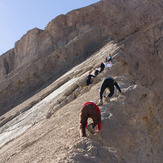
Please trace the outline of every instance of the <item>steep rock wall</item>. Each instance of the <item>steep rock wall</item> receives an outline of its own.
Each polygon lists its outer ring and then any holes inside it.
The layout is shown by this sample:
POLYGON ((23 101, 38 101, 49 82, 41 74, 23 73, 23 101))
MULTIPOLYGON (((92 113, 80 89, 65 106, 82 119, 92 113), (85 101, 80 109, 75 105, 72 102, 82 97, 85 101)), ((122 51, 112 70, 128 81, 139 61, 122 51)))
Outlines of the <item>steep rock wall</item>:
MULTIPOLYGON (((117 44, 109 43, 85 61, 68 72, 56 82, 53 83, 55 87, 64 91, 61 94, 54 91, 54 86, 50 85, 47 89, 52 89, 50 94, 45 98, 39 102, 39 97, 42 93, 40 92, 31 99, 30 103, 25 103, 21 105, 20 110, 15 110, 15 114, 16 118, 13 117, 14 109, 3 116, 0 120, 4 122, 0 128, 0 145, 4 145, 0 150, 0 162, 6 163, 19 162, 100 162, 123 162, 142 163, 146 162, 153 163, 157 163, 162 162, 163 157, 162 144, 163 123, 162 119, 163 115, 161 113, 162 108, 159 109, 158 105, 163 106, 150 85, 150 80, 143 81, 139 76, 144 69, 145 74, 151 71, 146 53, 139 53, 142 57, 134 53, 132 54, 127 45, 134 45, 134 47, 139 48, 136 44, 138 42, 139 32, 134 34, 134 37, 129 37, 117 44), (79 138, 79 119, 80 105, 87 101, 98 101, 98 94, 102 79, 107 76, 113 76, 119 84, 123 92, 125 92, 123 96, 116 90, 109 103, 104 101, 104 105, 100 107, 102 119, 102 126, 101 133, 97 133, 93 135, 87 132, 87 138, 79 138), (113 65, 111 69, 106 69, 96 77, 91 85, 85 87, 84 77, 91 68, 92 72, 109 53, 113 54, 113 65), (138 69, 134 69, 137 62, 141 65, 138 69), (32 107, 31 104, 37 99, 38 103, 32 107), (73 83, 67 87, 64 85, 67 83, 73 83), (144 59, 145 63, 141 63, 144 59), (23 128, 25 130, 22 135, 23 128), (147 83, 149 83, 149 89, 148 87, 147 83)), ((148 73, 146 79, 151 78, 148 73)))
POLYGON ((101 39, 100 35, 97 35, 98 31, 96 29, 92 29, 92 30, 86 32, 79 37, 72 41, 64 47, 58 49, 51 53, 47 56, 44 56, 41 58, 38 56, 33 57, 30 61, 30 63, 27 62, 27 63, 15 70, 10 74, 8 75, 8 79, 2 81, 0 86, 1 94, 0 99, 0 103, 1 107, 0 114, 2 114, 19 103, 21 101, 30 96, 34 91, 39 89, 41 87, 47 82, 52 79, 53 80, 57 78, 62 74, 64 73, 74 65, 79 63, 88 57, 90 53, 94 52, 99 46, 103 40, 101 39), (8 97, 6 98, 3 97, 8 97))
MULTIPOLYGON (((2 114, 28 97, 46 83, 50 79, 54 80, 76 64, 87 58, 94 51, 101 47, 106 39, 112 39, 117 42, 122 41, 126 42, 125 46, 126 60, 131 60, 126 64, 130 64, 131 72, 135 63, 133 58, 145 58, 150 55, 152 50, 151 45, 156 44, 154 49, 159 57, 151 57, 152 61, 156 61, 152 65, 149 60, 144 66, 148 67, 149 66, 156 65, 160 71, 161 66, 158 58, 162 58, 161 52, 162 48, 162 4, 161 0, 138 0, 134 1, 128 0, 104 0, 82 9, 75 10, 65 15, 60 15, 49 23, 45 29, 46 30, 33 29, 26 34, 15 44, 15 48, 0 56, 0 79, 1 83, 0 88, 0 101, 1 109, 0 114, 2 114), (132 58, 132 51, 135 51, 135 55, 132 58), (149 38, 144 42, 144 37, 149 38), (141 49, 141 53, 136 51, 141 49), (150 31, 154 30, 153 35, 150 31), (140 56, 138 57, 138 52, 140 56)), ((143 64, 141 69, 133 73, 135 79, 138 79, 146 85, 151 86, 151 80, 156 84, 152 88, 159 89, 157 87, 160 76, 154 80, 157 73, 153 70, 154 77, 151 77, 151 72, 146 72, 146 76, 142 81, 142 75, 138 74, 144 69, 143 64)))

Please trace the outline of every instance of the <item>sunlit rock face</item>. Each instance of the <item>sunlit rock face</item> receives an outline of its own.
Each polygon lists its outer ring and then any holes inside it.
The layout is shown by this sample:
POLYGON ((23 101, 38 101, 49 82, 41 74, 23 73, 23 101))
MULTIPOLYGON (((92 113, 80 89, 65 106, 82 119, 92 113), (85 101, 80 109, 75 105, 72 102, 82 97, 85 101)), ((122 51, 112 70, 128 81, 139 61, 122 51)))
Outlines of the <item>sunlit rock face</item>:
MULTIPOLYGON (((163 110, 162 112, 162 103, 163 91, 162 87, 163 79, 163 59, 162 48, 163 42, 162 17, 163 13, 161 0, 104 0, 87 7, 72 11, 64 15, 60 15, 54 19, 42 30, 36 28, 29 31, 18 41, 15 43, 15 47, 1 56, 0 57, 0 116, 31 96, 72 68, 86 59, 111 39, 122 49, 118 53, 117 61, 121 63, 120 67, 113 71, 119 75, 127 72, 126 78, 129 80, 129 83, 134 85, 124 101, 124 107, 122 112, 115 112, 118 119, 122 117, 130 120, 126 122, 122 122, 126 127, 123 126, 121 131, 120 123, 112 124, 109 129, 113 126, 113 132, 119 132, 123 140, 113 139, 115 135, 108 135, 105 131, 103 137, 105 141, 109 138, 118 143, 114 146, 119 154, 118 159, 122 161, 126 158, 126 162, 134 162, 139 155, 137 162, 155 162, 157 157, 159 162, 162 158, 162 143, 161 139, 163 110), (134 130, 126 131, 130 127, 135 127, 134 130), (125 134, 127 133, 128 138, 125 142, 125 134), (128 156, 124 151, 131 151, 128 156), (122 142, 123 145, 119 150, 118 147, 122 142), (135 109, 133 114, 130 109, 135 109), (124 146, 123 142, 129 143, 124 146), (118 125, 116 130, 116 124, 118 125)), ((117 101, 114 106, 112 112, 121 105, 121 98, 114 99, 112 104, 117 101)), ((66 97, 66 101, 57 106, 62 107, 77 96, 73 94, 75 96, 66 97)), ((112 142, 106 141, 105 145, 112 146, 112 142)), ((90 61, 89 69, 92 66, 90 61)), ((84 66, 81 69, 87 70, 84 66)), ((109 124, 109 122, 103 125, 106 126, 109 124)), ((109 149, 110 158, 112 156, 109 149)), ((96 79, 97 84, 100 81, 96 79)), ((102 148, 101 151, 107 150, 102 148)), ((74 156, 70 154, 71 158, 74 156)))
POLYGON ((0 91, 0 114, 4 115, 0 117, 0 162, 6 163, 19 162, 103 162, 122 163, 126 162, 137 163, 160 163, 163 159, 163 92, 163 60, 162 47, 163 37, 162 9, 163 5, 161 0, 105 0, 82 9, 75 10, 65 15, 61 15, 50 22, 44 30, 34 29, 28 32, 15 44, 15 48, 2 55, 0 59, 0 72, 1 78, 0 91), (100 106, 102 123, 101 133, 96 133, 94 136, 87 132, 87 138, 79 138, 79 118, 80 106, 87 101, 93 101, 96 103, 99 99, 99 89, 102 82, 103 78, 111 75, 118 83, 125 95, 120 95, 116 88, 114 94, 109 103, 104 101, 104 105, 100 106), (113 57, 113 66, 105 70, 97 76, 89 86, 85 88, 85 78, 90 70, 91 74, 110 53, 113 57), (25 101, 13 108, 13 106, 21 102, 19 101, 25 101), (37 89, 37 94, 30 96, 37 89), (14 109, 2 114, 12 108, 14 109), (102 43, 106 43, 104 47, 102 43), (98 51, 94 52, 98 47, 98 51), (57 81, 53 82, 57 77, 57 81), (40 88, 44 85, 44 89, 40 88))
MULTIPOLYGON (((69 71, 47 87, 42 90, 13 109, 0 117, 0 161, 9 163, 12 162, 40 162, 40 157, 42 162, 116 162, 131 162, 135 163, 140 162, 142 163, 147 162, 151 163, 156 162, 161 162, 162 158, 162 130, 163 132, 162 123, 161 106, 163 106, 153 90, 142 84, 141 80, 137 79, 135 73, 131 73, 131 68, 133 63, 129 64, 126 60, 125 44, 116 43, 110 42, 103 47, 97 52, 80 64, 69 71), (97 102, 99 98, 99 89, 102 82, 103 78, 111 76, 116 80, 124 94, 122 95, 116 90, 109 103, 105 101, 102 107, 100 105, 102 124, 101 133, 91 134, 86 130, 87 138, 79 138, 79 118, 80 106, 87 101, 92 101, 97 102), (113 57, 113 67, 107 68, 95 78, 92 83, 87 88, 85 85, 86 83, 85 78, 89 70, 93 75, 95 68, 99 68, 100 64, 110 52, 113 57)), ((105 93, 109 93, 108 89, 105 93)))
MULTIPOLYGON (((85 12, 92 13, 86 9, 80 9, 82 10, 73 11, 65 15, 61 15, 56 18, 49 23, 44 31, 36 28, 29 31, 18 41, 15 44, 15 48, 0 57, 0 62, 1 70, 0 75, 0 79, 1 83, 0 90, 1 91, 0 100, 1 107, 0 114, 2 114, 16 105, 31 95, 47 83, 56 80, 60 75, 64 73, 75 65, 79 63, 84 60, 103 45, 106 37, 102 35, 99 28, 88 24, 88 20, 91 22, 91 18, 86 21, 82 20, 82 16, 86 18, 85 12), (73 21, 73 17, 75 11, 80 13, 78 18, 81 22, 77 26, 73 21), (65 25, 64 21, 69 22, 65 25)), ((92 10, 96 12, 96 6, 91 6, 92 10)))

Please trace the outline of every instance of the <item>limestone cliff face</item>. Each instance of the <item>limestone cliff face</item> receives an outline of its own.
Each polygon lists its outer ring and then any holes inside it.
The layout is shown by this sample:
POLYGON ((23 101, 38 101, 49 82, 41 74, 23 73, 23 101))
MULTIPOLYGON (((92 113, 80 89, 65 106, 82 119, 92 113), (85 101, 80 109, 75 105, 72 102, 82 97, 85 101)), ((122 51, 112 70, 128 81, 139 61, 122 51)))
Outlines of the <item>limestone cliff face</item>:
POLYGON ((0 90, 0 101, 1 109, 0 114, 10 109, 22 100, 29 96, 51 79, 55 80, 62 74, 72 67, 86 58, 94 51, 101 47, 106 40, 107 39, 112 39, 117 42, 124 41, 126 55, 126 63, 129 64, 133 73, 135 80, 138 79, 142 82, 150 87, 152 82, 157 85, 160 78, 159 72, 161 68, 162 57, 161 53, 162 49, 162 4, 161 0, 138 0, 134 1, 128 0, 124 1, 114 0, 104 0, 90 6, 70 12, 65 15, 61 15, 57 17, 48 24, 45 30, 33 29, 23 36, 19 41, 15 43, 15 48, 0 56, 0 83, 1 81, 0 90), (133 71, 133 66, 136 57, 141 62, 150 54, 152 59, 145 64, 141 63, 137 63, 137 67, 133 71), (158 71, 149 72, 148 67, 143 78, 142 72, 143 66, 147 67, 152 65, 157 65, 158 71), (149 74, 153 72, 153 76, 149 74), (159 79, 155 79, 156 75, 159 79))
POLYGON ((29 61, 32 60, 32 57, 37 56, 41 56, 49 54, 53 51, 54 51, 53 43, 51 37, 46 31, 35 28, 27 32, 20 40, 15 43, 14 53, 16 54, 15 59, 15 69, 29 61))
MULTIPOLYGON (((67 17, 61 15, 56 18, 49 23, 45 30, 33 29, 23 36, 15 45, 14 49, 1 56, 0 61, 1 70, 0 77, 1 81, 0 92, 1 92, 0 101, 1 108, 0 115, 10 109, 28 96, 28 97, 42 86, 48 81, 57 79, 60 75, 64 73, 75 65, 79 63, 85 59, 93 52, 99 48, 100 46, 104 44, 104 36, 101 35, 98 28, 90 27, 86 27, 84 24, 75 36, 73 32, 75 33, 74 25, 66 26, 63 22, 62 17, 67 17), (72 33, 70 32, 69 28, 71 28, 72 33), (12 59, 10 58, 8 56, 12 56, 12 59)), ((81 20, 82 15, 77 19, 81 20)), ((94 8, 94 12, 96 11, 94 8)))

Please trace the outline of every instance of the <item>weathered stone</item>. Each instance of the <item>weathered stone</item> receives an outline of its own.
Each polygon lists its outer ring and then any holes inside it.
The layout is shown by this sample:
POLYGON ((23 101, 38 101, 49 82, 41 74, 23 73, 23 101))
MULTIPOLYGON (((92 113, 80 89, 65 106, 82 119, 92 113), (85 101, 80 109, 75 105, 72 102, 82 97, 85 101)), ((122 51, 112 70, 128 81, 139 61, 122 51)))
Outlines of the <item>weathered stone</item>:
POLYGON ((49 54, 53 51, 54 51, 53 43, 51 37, 48 33, 48 32, 41 30, 37 28, 35 28, 27 32, 20 40, 15 43, 15 46, 14 50, 15 56, 14 61, 15 59, 14 66, 15 69, 25 63, 31 61, 32 57, 40 55, 39 56, 41 57, 49 54))
POLYGON ((80 94, 82 88, 81 87, 77 87, 79 88, 75 89, 74 93, 76 97, 80 94))
POLYGON ((100 35, 98 35, 97 31, 93 29, 93 30, 88 31, 84 34, 79 36, 77 39, 72 41, 63 48, 56 50, 45 57, 41 58, 38 56, 33 57, 30 61, 31 62, 24 63, 25 68, 21 67, 20 67, 12 73, 11 77, 9 73, 7 80, 1 81, 0 90, 1 93, 0 98, 0 103, 2 107, 0 114, 2 114, 13 107, 21 101, 28 96, 33 94, 33 93, 44 85, 49 79, 53 79, 53 80, 57 79, 60 75, 64 73, 74 65, 79 63, 86 58, 100 45, 102 40, 100 35), (4 100, 2 99, 5 97, 9 97, 4 100), (82 45, 81 43, 82 40, 82 45), (20 96, 21 93, 21 98, 20 96), (11 101, 11 106, 10 104, 11 101))
POLYGON ((81 87, 85 86, 86 84, 86 76, 84 76, 79 79, 78 80, 76 83, 81 87))
POLYGON ((0 56, 0 80, 5 80, 7 75, 14 70, 14 58, 15 56, 14 49, 11 49, 11 50, 7 52, 0 56))
POLYGON ((68 88, 67 88, 65 92, 65 96, 68 96, 72 94, 75 90, 76 88, 77 90, 78 85, 77 84, 73 84, 68 88))
POLYGON ((73 93, 67 97, 68 102, 69 102, 73 101, 76 97, 77 96, 73 93))
MULTIPOLYGON (((19 68, 12 70, 14 63, 18 63, 18 61, 11 63, 12 58, 9 54, 16 55, 14 51, 9 51, 7 57, 4 54, 0 61, 2 80, 0 87, 0 97, 1 115, 8 108, 22 98, 29 96, 31 92, 38 89, 45 83, 50 80, 56 79, 73 67, 85 60, 81 65, 73 69, 69 75, 69 79, 74 77, 80 79, 75 84, 83 89, 76 90, 73 85, 67 95, 75 94, 66 98, 60 98, 60 96, 65 97, 66 90, 63 90, 62 94, 52 99, 46 103, 38 103, 37 107, 26 111, 12 119, 14 114, 4 115, 5 119, 2 118, 3 125, 0 129, 0 140, 1 146, 0 153, 2 162, 90 162, 123 162, 142 163, 147 162, 151 163, 156 162, 161 162, 163 159, 163 143, 162 139, 163 127, 163 114, 162 103, 163 93, 162 86, 163 80, 162 76, 163 72, 162 49, 162 17, 163 13, 161 0, 138 0, 134 1, 128 0, 102 0, 100 2, 85 8, 72 11, 66 15, 62 15, 53 20, 49 24, 45 29, 45 33, 50 35, 53 45, 56 49, 45 57, 39 58, 39 55, 31 59, 29 63, 24 63, 19 68), (120 95, 117 89, 109 102, 104 101, 104 105, 100 107, 102 118, 102 128, 101 132, 94 135, 88 133, 87 138, 79 139, 79 120, 80 106, 87 101, 98 101, 99 97, 99 89, 103 78, 110 76, 115 77, 125 95, 120 95), (110 52, 113 56, 113 65, 111 70, 105 69, 91 85, 85 87, 85 80, 87 72, 95 69, 104 59, 110 52), (107 44, 90 58, 87 57, 100 47, 107 38, 115 39, 107 44), (25 128, 29 126, 33 126, 28 130, 25 128), (11 136, 15 137, 10 141, 11 136), (46 114, 48 119, 44 119, 46 114), (54 117, 50 116, 54 113, 54 117)), ((56 89, 69 80, 66 79, 56 83, 56 89)), ((33 47, 31 52, 35 53, 33 47)), ((34 32, 37 37, 37 30, 34 32)))

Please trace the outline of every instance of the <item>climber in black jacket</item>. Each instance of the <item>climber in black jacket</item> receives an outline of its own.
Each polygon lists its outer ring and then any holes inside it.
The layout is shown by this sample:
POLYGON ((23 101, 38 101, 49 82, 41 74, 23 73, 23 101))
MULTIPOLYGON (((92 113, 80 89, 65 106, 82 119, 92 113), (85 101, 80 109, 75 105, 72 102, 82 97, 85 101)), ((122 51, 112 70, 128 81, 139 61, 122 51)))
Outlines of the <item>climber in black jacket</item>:
POLYGON ((123 94, 119 86, 115 80, 111 77, 106 77, 108 78, 104 78, 104 79, 101 86, 100 91, 100 100, 97 105, 99 106, 103 104, 103 99, 102 101, 103 97, 103 94, 106 88, 109 88, 110 92, 108 96, 106 97, 106 101, 109 101, 109 99, 114 93, 114 85, 115 85, 117 89, 118 89, 121 94, 123 94))
POLYGON ((98 75, 100 71, 96 68, 94 74, 94 76, 97 76, 98 75))
POLYGON ((105 66, 103 62, 101 62, 100 67, 100 72, 102 72, 104 70, 105 66))
POLYGON ((89 71, 89 73, 86 79, 86 85, 92 84, 91 83, 91 78, 96 76, 92 75, 89 71))

